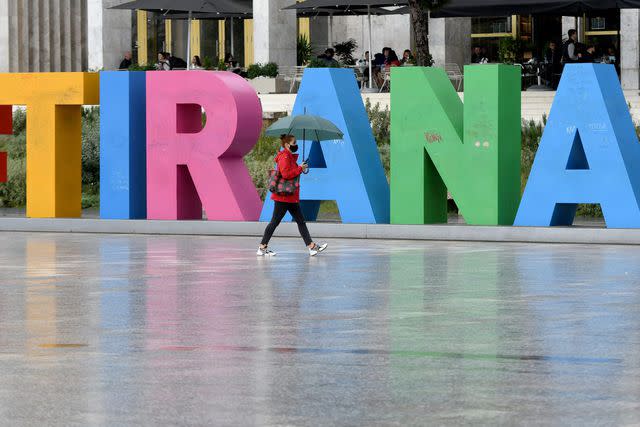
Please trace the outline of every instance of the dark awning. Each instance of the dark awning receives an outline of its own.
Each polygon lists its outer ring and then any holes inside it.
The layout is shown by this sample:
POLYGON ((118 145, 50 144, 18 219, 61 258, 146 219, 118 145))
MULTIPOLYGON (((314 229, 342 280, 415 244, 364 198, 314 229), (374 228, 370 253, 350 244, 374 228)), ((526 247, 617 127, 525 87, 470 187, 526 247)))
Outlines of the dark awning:
POLYGON ((463 17, 486 16, 529 15, 536 14, 566 16, 577 16, 604 10, 630 8, 640 8, 640 0, 449 0, 445 5, 431 13, 431 17, 463 17))

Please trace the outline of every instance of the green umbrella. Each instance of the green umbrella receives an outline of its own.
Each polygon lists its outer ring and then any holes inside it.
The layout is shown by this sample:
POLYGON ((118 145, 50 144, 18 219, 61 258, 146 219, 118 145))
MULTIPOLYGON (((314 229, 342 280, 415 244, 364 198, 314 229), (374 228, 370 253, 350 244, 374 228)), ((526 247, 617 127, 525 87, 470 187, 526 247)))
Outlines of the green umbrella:
POLYGON ((304 159, 304 142, 308 139, 318 141, 342 139, 344 135, 332 122, 321 117, 307 114, 293 116, 288 116, 280 119, 273 124, 266 130, 265 135, 270 136, 280 136, 284 134, 290 134, 303 141, 303 161, 304 159))

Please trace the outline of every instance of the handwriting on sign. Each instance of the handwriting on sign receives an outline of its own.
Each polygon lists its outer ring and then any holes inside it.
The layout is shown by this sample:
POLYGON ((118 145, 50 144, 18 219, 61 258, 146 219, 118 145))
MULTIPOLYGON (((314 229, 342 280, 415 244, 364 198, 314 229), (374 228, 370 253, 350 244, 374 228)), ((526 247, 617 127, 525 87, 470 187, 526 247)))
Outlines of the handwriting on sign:
POLYGON ((426 132, 425 134, 425 138, 428 143, 442 142, 442 137, 441 135, 436 133, 432 133, 426 132))

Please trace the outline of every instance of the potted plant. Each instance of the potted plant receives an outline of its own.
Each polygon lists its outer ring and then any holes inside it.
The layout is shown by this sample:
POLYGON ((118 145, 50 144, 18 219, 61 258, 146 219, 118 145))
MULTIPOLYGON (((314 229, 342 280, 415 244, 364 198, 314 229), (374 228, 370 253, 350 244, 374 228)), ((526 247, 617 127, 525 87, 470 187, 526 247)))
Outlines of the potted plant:
POLYGON ((277 93, 286 92, 286 84, 283 79, 278 78, 278 65, 272 62, 265 64, 253 64, 248 67, 247 72, 247 78, 251 84, 258 93, 277 93))

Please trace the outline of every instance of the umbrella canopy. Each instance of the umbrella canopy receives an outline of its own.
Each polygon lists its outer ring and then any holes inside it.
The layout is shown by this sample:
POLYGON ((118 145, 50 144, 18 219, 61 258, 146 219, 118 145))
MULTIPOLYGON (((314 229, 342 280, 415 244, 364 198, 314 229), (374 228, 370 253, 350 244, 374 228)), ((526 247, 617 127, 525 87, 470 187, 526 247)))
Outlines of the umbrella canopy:
POLYGON ((357 8, 378 7, 403 6, 408 4, 408 0, 306 0, 303 2, 297 3, 293 5, 285 7, 284 9, 306 9, 313 8, 336 9, 345 9, 349 8, 353 9, 357 8))
MULTIPOLYGON (((194 12, 192 18, 200 20, 220 20, 228 18, 238 18, 251 19, 253 12, 251 0, 233 0, 234 8, 233 10, 223 4, 218 12, 213 13, 209 12, 194 12)), ((188 14, 181 10, 177 10, 173 9, 163 14, 166 19, 182 19, 180 20, 189 19, 188 14)))
MULTIPOLYGON (((367 8, 301 8, 297 8, 296 10, 298 17, 333 16, 367 16, 367 8)), ((396 10, 391 10, 378 7, 370 8, 370 14, 377 16, 390 15, 397 14, 396 10)))
POLYGON ((298 139, 305 140, 313 140, 318 141, 342 139, 344 135, 332 122, 321 117, 313 115, 305 114, 304 115, 288 116, 280 119, 273 124, 265 131, 265 135, 272 136, 280 136, 283 134, 289 134, 294 136, 298 139))
POLYGON ((485 16, 528 15, 532 14, 576 16, 601 10, 633 8, 640 8, 640 0, 450 0, 441 7, 430 12, 432 17, 462 17, 485 16))
POLYGON ((246 2, 242 1, 224 0, 134 0, 126 3, 111 7, 113 9, 129 9, 144 10, 163 13, 170 12, 178 12, 182 13, 187 12, 220 13, 234 13, 241 14, 246 12, 246 2))

